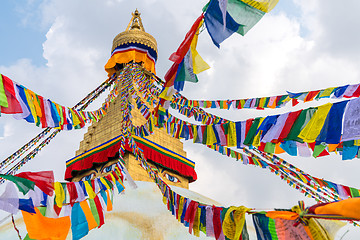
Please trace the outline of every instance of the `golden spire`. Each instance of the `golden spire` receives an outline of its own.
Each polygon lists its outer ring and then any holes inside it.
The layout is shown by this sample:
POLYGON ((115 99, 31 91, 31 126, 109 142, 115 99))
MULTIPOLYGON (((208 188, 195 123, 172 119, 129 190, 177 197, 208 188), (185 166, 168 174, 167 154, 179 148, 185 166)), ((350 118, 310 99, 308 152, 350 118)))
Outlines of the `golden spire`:
POLYGON ((135 30, 133 29, 144 31, 145 33, 145 30, 142 23, 140 15, 142 15, 138 12, 137 8, 133 14, 132 12, 132 18, 129 23, 126 29, 126 31, 129 30, 135 30))
POLYGON ((126 44, 133 43, 137 43, 142 44, 148 47, 149 47, 157 52, 157 43, 154 37, 151 35, 145 32, 140 15, 141 15, 137 9, 136 9, 134 13, 132 13, 132 17, 125 31, 121 33, 120 33, 114 38, 111 52, 113 52, 116 47, 126 44))

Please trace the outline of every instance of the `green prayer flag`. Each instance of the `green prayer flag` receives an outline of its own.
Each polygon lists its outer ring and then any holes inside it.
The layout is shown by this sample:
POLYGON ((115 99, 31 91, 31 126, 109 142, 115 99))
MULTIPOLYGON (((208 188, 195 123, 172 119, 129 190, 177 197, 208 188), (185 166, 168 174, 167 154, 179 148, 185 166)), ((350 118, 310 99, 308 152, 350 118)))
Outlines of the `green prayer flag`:
POLYGON ((307 108, 309 109, 305 109, 302 111, 301 112, 296 120, 293 125, 288 135, 285 139, 286 140, 291 140, 299 142, 303 142, 304 141, 300 138, 298 138, 298 136, 302 130, 310 120, 313 115, 317 109, 318 108, 307 108))
POLYGON ((100 225, 100 220, 98 212, 96 206, 94 199, 90 199, 90 198, 88 199, 91 211, 98 226, 100 225))
POLYGON ((5 92, 2 76, 0 73, 0 106, 2 106, 7 108, 8 106, 7 98, 5 92))
POLYGON ((198 82, 198 79, 196 75, 193 71, 192 61, 192 57, 190 51, 185 55, 185 56, 179 67, 177 75, 175 80, 176 82, 181 81, 198 82))
POLYGON ((244 145, 250 146, 251 145, 252 145, 254 138, 256 134, 257 129, 260 121, 261 117, 257 117, 259 118, 255 118, 246 136, 244 141, 244 145))
POLYGON ((320 155, 322 151, 326 148, 326 144, 318 144, 320 145, 315 145, 313 153, 313 157, 315 157, 315 158, 320 155))
POLYGON ((240 0, 228 0, 227 9, 227 11, 234 20, 236 23, 240 24, 239 28, 237 32, 243 36, 264 16, 265 12, 259 10, 253 7, 248 5, 242 1, 240 0))
POLYGON ((348 188, 350 188, 351 196, 354 197, 360 197, 359 190, 351 187, 348 188))
POLYGON ((271 142, 267 142, 265 146, 264 151, 268 153, 275 153, 275 150, 276 144, 271 142))
POLYGON ((27 179, 18 177, 11 175, 0 174, 0 177, 7 180, 12 181, 17 187, 24 195, 27 194, 30 189, 34 190, 35 183, 34 182, 27 179))

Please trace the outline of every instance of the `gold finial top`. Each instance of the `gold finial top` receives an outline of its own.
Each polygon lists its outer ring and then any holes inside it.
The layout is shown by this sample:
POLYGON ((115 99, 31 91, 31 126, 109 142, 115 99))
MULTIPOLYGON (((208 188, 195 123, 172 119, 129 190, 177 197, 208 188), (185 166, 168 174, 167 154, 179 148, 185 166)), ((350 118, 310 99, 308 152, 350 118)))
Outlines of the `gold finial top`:
POLYGON ((133 43, 139 43, 151 48, 157 52, 157 43, 154 37, 151 35, 145 32, 140 15, 141 15, 137 9, 136 9, 134 13, 132 13, 132 17, 125 31, 119 34, 115 37, 113 41, 112 52, 117 47, 124 44, 133 43))
POLYGON ((140 15, 141 15, 137 9, 136 9, 134 13, 132 13, 132 18, 129 23, 126 29, 126 31, 131 30, 135 30, 133 29, 144 31, 145 33, 145 30, 142 23, 140 15))

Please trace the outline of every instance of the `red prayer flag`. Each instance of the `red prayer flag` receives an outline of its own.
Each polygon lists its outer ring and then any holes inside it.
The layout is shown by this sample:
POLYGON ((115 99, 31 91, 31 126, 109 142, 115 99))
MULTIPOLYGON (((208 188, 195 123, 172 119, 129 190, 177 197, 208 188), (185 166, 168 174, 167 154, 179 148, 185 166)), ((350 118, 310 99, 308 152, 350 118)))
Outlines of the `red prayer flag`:
POLYGON ((215 238, 218 240, 222 230, 221 216, 221 212, 222 208, 220 207, 213 206, 213 223, 215 238))
POLYGON ((292 101, 292 106, 296 106, 299 102, 298 100, 293 98, 292 101))
POLYGON ((307 95, 304 100, 304 102, 312 101, 320 91, 321 90, 316 90, 318 91, 310 91, 307 95))
POLYGON ((180 45, 176 52, 172 54, 168 59, 176 63, 180 64, 183 59, 187 53, 190 48, 191 43, 201 22, 204 17, 203 13, 200 17, 198 17, 187 34, 186 34, 185 38, 181 44, 180 45))
POLYGON ((7 77, 3 75, 2 76, 3 84, 5 92, 6 97, 8 102, 8 107, 5 107, 1 106, 1 112, 4 113, 9 114, 22 113, 22 109, 20 104, 16 97, 13 81, 7 77))
POLYGON ((98 228, 100 228, 104 223, 104 218, 103 209, 102 209, 100 201, 97 195, 96 196, 94 199, 95 204, 98 212, 100 222, 98 228))
POLYGON ((27 179, 34 182, 36 186, 40 188, 44 193, 50 196, 52 196, 54 191, 54 176, 53 171, 43 171, 39 172, 22 172, 18 174, 14 175, 18 177, 27 179))
POLYGON ((352 96, 353 97, 359 97, 360 95, 360 84, 359 86, 355 91, 352 96))
POLYGON ((286 120, 286 123, 283 128, 278 139, 279 140, 274 143, 280 142, 284 139, 286 138, 290 131, 294 123, 300 114, 302 110, 301 110, 294 112, 290 112, 286 120))
POLYGON ((67 189, 69 193, 70 197, 70 202, 71 206, 73 206, 75 202, 78 197, 77 190, 74 182, 71 182, 67 183, 67 189))

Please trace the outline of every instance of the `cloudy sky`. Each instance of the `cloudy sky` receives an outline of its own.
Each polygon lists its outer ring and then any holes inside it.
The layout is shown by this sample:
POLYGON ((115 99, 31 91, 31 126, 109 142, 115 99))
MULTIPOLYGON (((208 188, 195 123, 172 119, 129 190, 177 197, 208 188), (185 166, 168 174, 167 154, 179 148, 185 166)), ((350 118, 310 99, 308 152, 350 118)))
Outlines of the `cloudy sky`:
MULTIPOLYGON (((191 25, 200 14, 207 1, 177 0, 135 0, 131 1, 111 0, 99 1, 41 0, 28 0, 14 1, 6 0, 1 3, 2 11, 0 18, 0 72, 37 93, 60 104, 71 107, 106 79, 105 64, 109 56, 114 36, 125 29, 135 8, 140 11, 145 30, 153 35, 158 43, 159 58, 157 64, 157 75, 162 77, 170 66, 169 55, 176 50, 191 25)), ((191 99, 234 99, 285 94, 287 90, 295 92, 359 83, 360 44, 360 34, 357 30, 360 22, 356 9, 360 8, 360 2, 353 0, 347 1, 347 5, 331 0, 324 2, 317 0, 281 0, 276 8, 262 19, 245 37, 234 35, 221 44, 221 49, 216 49, 205 30, 199 37, 198 52, 211 65, 211 69, 199 75, 199 83, 186 85, 184 95, 191 99)), ((199 179, 191 185, 191 189, 227 205, 241 205, 262 209, 290 207, 305 199, 307 206, 315 203, 290 187, 266 169, 243 165, 229 158, 225 158, 205 147, 186 142, 184 146, 189 158, 195 161, 199 179)), ((324 158, 296 158, 284 154, 280 156, 314 176, 360 189, 359 160, 342 161, 340 156, 334 155, 324 158)), ((73 156, 86 130, 77 130, 69 132, 62 132, 34 159, 25 166, 22 170, 54 170, 57 180, 62 180, 65 168, 65 161, 73 156)), ((42 130, 35 126, 3 114, 0 118, 0 159, 6 158, 42 130)), ((243 120, 250 117, 263 116, 293 110, 287 107, 279 111, 234 110, 213 112, 231 120, 243 120)), ((311 106, 303 104, 296 109, 311 106)), ((94 110, 98 107, 90 105, 89 109, 94 110)))

